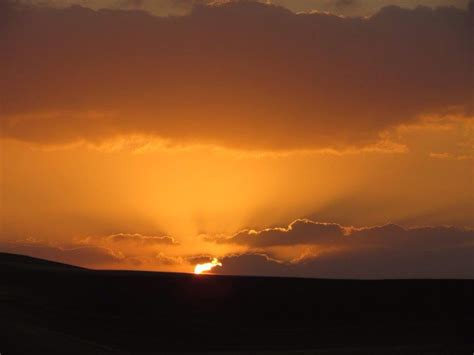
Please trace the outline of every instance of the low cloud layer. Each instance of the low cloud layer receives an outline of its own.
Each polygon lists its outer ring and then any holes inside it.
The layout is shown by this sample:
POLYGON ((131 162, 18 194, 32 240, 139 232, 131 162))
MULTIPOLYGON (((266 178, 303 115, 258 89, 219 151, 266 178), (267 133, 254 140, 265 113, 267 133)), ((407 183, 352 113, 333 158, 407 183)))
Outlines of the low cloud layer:
POLYGON ((334 223, 322 223, 304 219, 298 219, 283 228, 270 228, 259 231, 251 230, 244 230, 230 237, 209 238, 207 239, 218 243, 243 245, 255 248, 261 248, 279 246, 311 245, 328 246, 392 246, 397 245, 411 247, 430 247, 455 246, 474 243, 474 230, 442 226, 436 227, 403 228, 393 224, 364 228, 345 227, 334 223))
POLYGON ((79 242, 74 242, 63 245, 42 240, 18 240, 20 241, 0 242, 0 252, 2 252, 25 255, 72 265, 90 268, 121 269, 140 269, 161 270, 179 265, 183 263, 185 259, 170 256, 153 248, 157 244, 140 244, 142 248, 138 250, 127 248, 123 248, 123 245, 116 245, 116 242, 105 244, 103 240, 83 240, 79 242))
MULTIPOLYGON (((309 12, 314 11, 334 13, 339 15, 348 16, 368 16, 376 12, 381 8, 388 5, 395 5, 405 7, 414 8, 418 6, 455 6, 461 8, 466 8, 469 0, 316 0, 258 0, 262 3, 270 3, 287 8, 295 12, 309 12)), ((18 0, 23 3, 46 5, 60 7, 66 7, 73 4, 77 4, 95 9, 109 8, 110 9, 122 9, 143 10, 148 11, 158 16, 181 15, 189 14, 192 10, 193 6, 197 4, 208 4, 223 3, 227 0, 220 0, 216 1, 210 0, 18 0)))
POLYGON ((250 2, 239 2, 213 6, 196 6, 190 15, 177 18, 158 18, 144 12, 113 10, 95 11, 77 6, 59 9, 3 5, 0 37, 2 44, 0 94, 3 103, 0 109, 1 135, 6 138, 44 144, 60 144, 86 140, 95 143, 114 137, 133 134, 153 135, 176 144, 201 143, 248 149, 288 149, 360 147, 375 144, 385 129, 415 120, 420 114, 441 114, 454 111, 467 115, 470 91, 469 72, 469 39, 472 34, 468 24, 468 11, 454 8, 404 10, 397 7, 385 7, 370 18, 344 18, 321 14, 296 14, 283 8, 250 2))
POLYGON ((406 229, 396 225, 388 225, 357 229, 331 224, 319 223, 307 220, 297 220, 285 228, 273 228, 260 231, 246 231, 238 233, 231 238, 215 239, 219 243, 233 243, 247 246, 250 251, 242 254, 228 256, 222 260, 224 266, 215 272, 232 274, 342 278, 474 278, 474 230, 449 227, 427 227, 406 229), (270 257, 273 247, 281 247, 294 248, 298 246, 306 246, 306 252, 298 258, 288 261, 279 260, 270 257))
POLYGON ((35 243, 21 242, 9 243, 2 242, 0 245, 0 252, 4 252, 16 254, 26 255, 43 259, 79 266, 96 267, 98 268, 111 265, 119 265, 124 261, 124 257, 120 253, 116 253, 106 248, 94 246, 78 246, 65 248, 47 244, 49 243, 33 242, 35 243))
POLYGON ((229 238, 208 238, 208 240, 220 243, 226 243, 244 245, 254 247, 287 246, 302 244, 314 244, 332 242, 336 240, 342 236, 344 232, 342 227, 337 224, 325 223, 319 223, 304 219, 293 221, 287 228, 269 228, 261 231, 249 230, 242 231, 229 238))
POLYGON ((167 236, 147 236, 135 233, 136 234, 120 233, 106 237, 107 241, 118 243, 134 243, 142 245, 177 245, 178 243, 173 237, 167 236))
MULTIPOLYGON (((0 243, 0 251, 28 255, 75 265, 96 268, 142 269, 192 272, 195 265, 208 262, 215 257, 219 257, 222 267, 213 269, 213 273, 240 275, 255 275, 305 277, 378 279, 383 278, 474 278, 474 230, 449 227, 402 228, 396 225, 377 226, 359 229, 326 223, 320 223, 301 219, 294 222, 285 228, 273 228, 255 232, 242 232, 224 241, 228 243, 240 243, 240 252, 229 252, 218 255, 213 253, 197 254, 190 254, 176 246, 171 246, 170 254, 162 250, 168 244, 160 244, 160 249, 156 249, 156 244, 140 244, 138 249, 107 238, 97 239, 82 239, 68 245, 53 244, 40 240, 29 240, 5 242, 0 243), (282 257, 286 250, 297 251, 298 256, 294 258, 282 257)), ((222 243, 222 238, 214 241, 222 243)))
POLYGON ((393 250, 389 248, 380 250, 360 250, 329 254, 323 254, 300 262, 292 263, 275 260, 264 254, 243 254, 225 257, 221 260, 223 265, 214 272, 219 274, 240 275, 280 276, 322 278, 371 279, 441 278, 459 278, 474 279, 474 273, 473 261, 474 255, 474 247, 471 245, 466 247, 458 247, 442 250, 393 250))

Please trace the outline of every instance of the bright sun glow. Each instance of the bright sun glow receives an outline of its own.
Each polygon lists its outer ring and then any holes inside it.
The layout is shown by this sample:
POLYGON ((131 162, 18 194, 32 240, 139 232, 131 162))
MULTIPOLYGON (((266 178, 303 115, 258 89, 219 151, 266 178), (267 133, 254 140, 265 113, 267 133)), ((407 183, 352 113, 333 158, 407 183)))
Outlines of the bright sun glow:
POLYGON ((222 266, 222 264, 217 258, 213 258, 211 262, 202 264, 198 264, 195 266, 194 273, 196 274, 200 274, 206 271, 208 271, 217 266, 222 266))

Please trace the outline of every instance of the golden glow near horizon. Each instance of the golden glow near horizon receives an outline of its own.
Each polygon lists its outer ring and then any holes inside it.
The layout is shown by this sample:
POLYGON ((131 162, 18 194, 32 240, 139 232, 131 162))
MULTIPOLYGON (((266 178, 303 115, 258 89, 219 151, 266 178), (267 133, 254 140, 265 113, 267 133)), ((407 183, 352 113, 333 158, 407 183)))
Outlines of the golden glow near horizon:
MULTIPOLYGON (((0 95, 5 103, 0 107, 0 250, 93 268, 191 272, 204 254, 216 257, 215 262, 197 266, 197 272, 240 274, 241 270, 261 274, 321 256, 333 259, 369 247, 365 238, 343 238, 344 246, 325 222, 336 223, 347 229, 371 228, 391 223, 404 227, 423 226, 474 227, 472 215, 474 140, 474 117, 470 109, 469 47, 465 42, 470 13, 464 9, 400 9, 393 6, 365 19, 343 18, 334 19, 318 13, 302 15, 270 5, 242 2, 215 4, 174 21, 137 11, 85 11, 79 7, 24 6, 7 0, 6 19, 1 46, 9 56, 0 56, 0 67, 5 68, 0 85, 0 95), (260 231, 287 227, 300 218, 321 223, 310 227, 297 223, 291 233, 240 233, 246 230, 260 231), (216 268, 225 257, 226 267, 216 268), (95 35, 104 26, 104 36, 95 35), (289 25, 279 31, 282 21, 289 25), (79 31, 68 23, 78 23, 79 31), (422 43, 422 51, 412 43, 422 43), (112 40, 118 32, 121 41, 112 40), (37 65, 28 65, 36 57, 37 65)), ((399 241, 398 230, 392 227, 381 239, 384 247, 404 245, 399 257, 413 257, 413 249, 399 241)), ((434 237, 425 243, 448 254, 457 240, 434 237)), ((382 258, 370 249, 374 265, 382 258)), ((440 233, 437 229, 424 230, 428 234, 440 233)))
POLYGON ((217 258, 213 258, 211 262, 202 264, 198 264, 195 266, 194 273, 196 274, 200 274, 206 271, 210 271, 213 268, 217 266, 222 266, 222 264, 217 258))

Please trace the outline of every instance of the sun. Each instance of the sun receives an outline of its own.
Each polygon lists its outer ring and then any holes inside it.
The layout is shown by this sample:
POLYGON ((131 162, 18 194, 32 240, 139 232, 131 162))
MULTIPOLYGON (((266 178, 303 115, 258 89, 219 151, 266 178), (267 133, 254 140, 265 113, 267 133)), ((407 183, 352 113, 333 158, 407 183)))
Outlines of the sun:
POLYGON ((198 264, 195 266, 194 273, 196 274, 200 274, 206 271, 208 271, 217 266, 222 266, 222 264, 217 258, 213 258, 211 262, 202 264, 198 264))

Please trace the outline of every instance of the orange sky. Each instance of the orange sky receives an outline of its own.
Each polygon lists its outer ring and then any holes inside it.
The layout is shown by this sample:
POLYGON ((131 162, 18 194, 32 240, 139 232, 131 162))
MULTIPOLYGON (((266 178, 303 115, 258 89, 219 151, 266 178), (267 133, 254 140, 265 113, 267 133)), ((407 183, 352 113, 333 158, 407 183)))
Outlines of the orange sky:
POLYGON ((342 277, 341 262, 353 262, 356 277, 376 277, 369 269, 380 263, 381 275, 396 276, 473 277, 467 266, 473 255, 473 170, 472 69, 470 62, 468 11, 461 8, 415 9, 385 8, 368 18, 347 18, 318 14, 296 14, 284 8, 254 3, 232 3, 197 8, 190 14, 175 18, 162 18, 134 11, 38 7, 6 6, 6 24, 0 30, 5 54, 0 60, 3 73, 0 87, 1 204, 0 250, 21 253, 97 268, 131 268, 191 272, 195 263, 217 257, 224 260, 221 272, 236 273, 342 277), (405 269, 383 262, 388 254, 396 256, 405 269), (335 235, 324 223, 332 223, 341 233, 335 235), (417 266, 422 255, 428 255, 425 266, 417 266))
MULTIPOLYGON (((275 0, 271 1, 260 1, 264 3, 270 3, 287 8, 295 12, 305 12, 316 11, 333 13, 346 16, 367 16, 372 14, 384 6, 393 5, 410 8, 414 8, 418 6, 453 6, 461 8, 467 8, 468 0, 365 0, 361 1, 351 0, 275 0)), ((22 0, 27 3, 38 4, 47 4, 50 6, 65 7, 77 4, 95 9, 108 8, 114 9, 137 10, 142 10, 147 11, 159 16, 176 15, 183 15, 189 13, 192 9, 193 4, 202 3, 216 3, 216 1, 209 1, 203 0, 199 1, 173 0, 22 0)))

